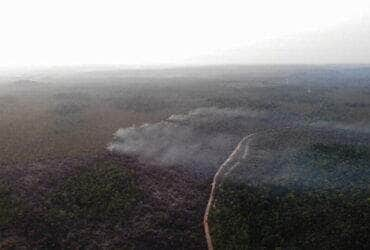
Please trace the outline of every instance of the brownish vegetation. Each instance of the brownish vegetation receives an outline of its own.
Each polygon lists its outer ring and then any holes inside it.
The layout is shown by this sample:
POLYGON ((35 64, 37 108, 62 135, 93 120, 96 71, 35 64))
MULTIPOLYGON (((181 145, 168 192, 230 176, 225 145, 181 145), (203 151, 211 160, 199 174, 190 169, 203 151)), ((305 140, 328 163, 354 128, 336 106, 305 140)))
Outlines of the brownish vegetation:
POLYGON ((0 244, 2 248, 22 247, 27 248, 88 248, 95 247, 149 249, 156 249, 163 248, 167 249, 180 248, 186 245, 193 249, 204 249, 205 245, 202 230, 202 211, 207 198, 207 187, 202 180, 197 179, 193 174, 185 171, 181 168, 175 167, 164 168, 160 166, 143 164, 130 157, 113 155, 107 153, 92 157, 82 157, 53 161, 38 162, 28 165, 22 165, 0 168, 1 178, 6 187, 1 189, 0 196, 1 239, 0 244))

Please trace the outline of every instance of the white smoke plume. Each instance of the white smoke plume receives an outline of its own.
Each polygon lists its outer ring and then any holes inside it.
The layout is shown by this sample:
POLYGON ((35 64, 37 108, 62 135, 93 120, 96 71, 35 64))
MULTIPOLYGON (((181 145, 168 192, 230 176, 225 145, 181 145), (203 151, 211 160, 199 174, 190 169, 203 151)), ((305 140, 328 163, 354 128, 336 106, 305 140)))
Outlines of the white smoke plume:
POLYGON ((180 165, 193 168, 201 173, 205 173, 208 171, 213 171, 228 155, 250 127, 253 126, 252 121, 259 117, 263 117, 264 114, 256 111, 248 110, 243 110, 221 109, 214 107, 209 108, 200 108, 192 111, 186 114, 174 115, 163 121, 152 124, 146 124, 138 127, 134 126, 120 129, 115 133, 113 142, 107 147, 110 151, 138 156, 140 159, 160 163, 166 165, 180 165))

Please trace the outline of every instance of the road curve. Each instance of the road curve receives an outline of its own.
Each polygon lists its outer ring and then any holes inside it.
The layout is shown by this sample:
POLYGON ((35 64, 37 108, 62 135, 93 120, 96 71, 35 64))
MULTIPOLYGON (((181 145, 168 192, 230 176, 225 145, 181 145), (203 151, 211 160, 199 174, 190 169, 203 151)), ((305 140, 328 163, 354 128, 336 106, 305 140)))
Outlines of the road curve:
POLYGON ((226 173, 230 170, 232 170, 235 164, 238 164, 234 161, 242 155, 242 159, 246 157, 248 153, 248 143, 250 138, 257 133, 254 133, 247 136, 242 139, 234 150, 226 160, 219 168, 215 175, 211 184, 211 190, 204 216, 203 221, 204 228, 207 245, 208 250, 214 250, 212 239, 210 233, 210 229, 208 221, 209 217, 209 213, 214 202, 215 196, 216 188, 219 184, 221 176, 226 173))

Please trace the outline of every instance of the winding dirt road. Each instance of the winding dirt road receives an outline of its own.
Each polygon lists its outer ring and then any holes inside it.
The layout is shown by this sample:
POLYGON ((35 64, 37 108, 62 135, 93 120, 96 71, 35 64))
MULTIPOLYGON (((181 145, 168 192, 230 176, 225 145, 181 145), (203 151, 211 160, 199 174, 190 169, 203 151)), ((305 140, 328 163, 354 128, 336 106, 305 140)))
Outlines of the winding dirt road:
POLYGON ((238 164, 237 160, 241 155, 244 160, 248 154, 249 148, 248 143, 250 138, 257 133, 254 133, 247 136, 242 139, 234 150, 226 160, 219 168, 215 175, 211 184, 211 190, 209 198, 205 212, 203 221, 205 234, 208 250, 214 250, 212 239, 210 233, 210 229, 208 221, 211 208, 214 202, 216 189, 220 182, 222 175, 226 174, 230 171, 238 164))

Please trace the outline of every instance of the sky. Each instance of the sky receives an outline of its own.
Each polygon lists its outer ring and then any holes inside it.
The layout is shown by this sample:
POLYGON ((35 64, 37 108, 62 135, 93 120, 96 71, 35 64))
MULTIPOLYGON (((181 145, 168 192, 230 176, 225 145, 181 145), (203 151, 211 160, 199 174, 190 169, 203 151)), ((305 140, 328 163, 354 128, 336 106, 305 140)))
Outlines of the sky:
POLYGON ((370 0, 242 0, 188 0, 184 1, 172 0, 127 0, 65 0, 61 1, 45 0, 0 0, 0 67, 83 65, 88 64, 141 65, 208 64, 274 64, 297 63, 311 64, 342 63, 370 63, 370 0))

